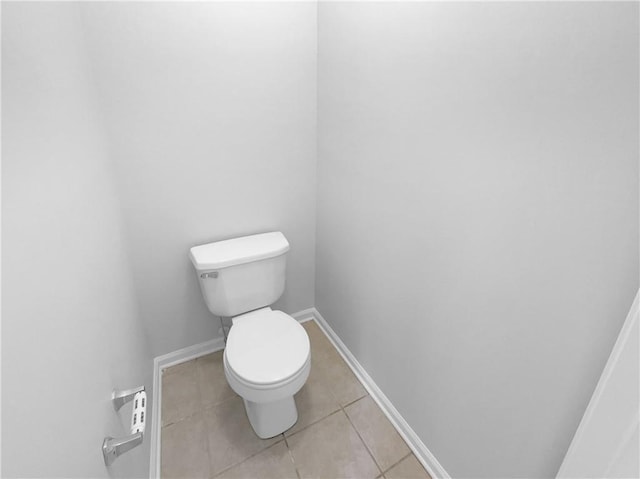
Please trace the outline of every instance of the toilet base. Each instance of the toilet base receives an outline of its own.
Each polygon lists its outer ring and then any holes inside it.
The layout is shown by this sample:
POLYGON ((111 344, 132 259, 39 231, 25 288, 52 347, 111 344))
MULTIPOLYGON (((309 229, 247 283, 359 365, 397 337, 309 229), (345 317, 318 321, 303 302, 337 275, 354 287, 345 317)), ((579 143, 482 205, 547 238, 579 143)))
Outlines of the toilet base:
POLYGON ((282 433, 291 427, 297 422, 298 416, 296 404, 293 395, 283 399, 271 402, 263 403, 252 402, 244 399, 245 408, 251 425, 257 435, 262 439, 270 438, 282 433))

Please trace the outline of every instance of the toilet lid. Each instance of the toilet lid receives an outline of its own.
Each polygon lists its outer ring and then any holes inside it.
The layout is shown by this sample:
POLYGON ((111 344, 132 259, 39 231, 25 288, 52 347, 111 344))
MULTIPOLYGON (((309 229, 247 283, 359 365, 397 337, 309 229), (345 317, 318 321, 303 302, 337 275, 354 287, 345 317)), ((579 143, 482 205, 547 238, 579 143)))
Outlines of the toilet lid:
POLYGON ((284 381, 300 371, 309 357, 310 347, 309 339, 305 330, 295 319, 283 312, 265 309, 265 311, 250 314, 243 318, 234 318, 234 322, 227 339, 225 354, 228 365, 236 375, 248 382, 256 384, 267 384, 284 381))

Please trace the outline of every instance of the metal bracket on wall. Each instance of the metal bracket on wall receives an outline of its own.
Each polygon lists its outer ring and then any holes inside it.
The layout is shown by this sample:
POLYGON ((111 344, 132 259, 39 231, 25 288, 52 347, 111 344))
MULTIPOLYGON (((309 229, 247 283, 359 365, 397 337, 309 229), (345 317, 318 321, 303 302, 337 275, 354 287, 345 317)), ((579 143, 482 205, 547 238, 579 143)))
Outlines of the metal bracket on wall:
POLYGON ((106 437, 103 442, 102 449, 105 465, 110 466, 118 456, 134 448, 143 442, 143 432, 139 432, 122 438, 118 438, 106 437))
POLYGON ((132 400, 136 394, 140 392, 145 391, 145 385, 131 389, 125 390, 114 390, 112 396, 113 405, 115 410, 118 411, 123 405, 132 400))
POLYGON ((132 449, 143 442, 143 436, 146 423, 145 416, 147 404, 146 403, 146 398, 145 385, 126 390, 114 390, 112 394, 112 403, 116 412, 125 404, 134 400, 131 416, 131 424, 130 435, 121 438, 105 437, 102 446, 102 450, 104 461, 106 466, 110 466, 118 456, 132 449))

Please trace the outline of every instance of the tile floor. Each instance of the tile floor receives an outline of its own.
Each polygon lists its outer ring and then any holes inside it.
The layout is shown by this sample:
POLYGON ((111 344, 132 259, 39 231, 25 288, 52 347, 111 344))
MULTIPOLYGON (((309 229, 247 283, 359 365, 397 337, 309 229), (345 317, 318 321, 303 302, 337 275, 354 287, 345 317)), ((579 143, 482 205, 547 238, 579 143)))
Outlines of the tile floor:
POLYGON ((224 375, 221 351, 164 370, 162 380, 161 474, 163 478, 377 478, 430 478, 426 472, 315 322, 303 322, 311 341, 312 366, 309 379, 296 396, 299 420, 291 429, 274 438, 262 440, 255 435, 247 419, 242 400, 229 388, 224 375))

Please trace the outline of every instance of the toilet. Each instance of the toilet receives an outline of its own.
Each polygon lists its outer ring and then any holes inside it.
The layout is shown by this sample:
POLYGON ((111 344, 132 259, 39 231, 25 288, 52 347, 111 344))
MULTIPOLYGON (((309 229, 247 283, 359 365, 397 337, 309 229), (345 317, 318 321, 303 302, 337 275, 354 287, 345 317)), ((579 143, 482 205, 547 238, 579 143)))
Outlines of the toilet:
POLYGON ((232 326, 228 335, 223 357, 225 376, 231 388, 243 399, 248 419, 256 434, 264 439, 280 434, 294 425, 298 417, 294 396, 306 382, 310 371, 310 342, 305 329, 288 314, 270 307, 283 293, 285 285, 286 254, 289 250, 289 243, 281 232, 268 232, 191 247, 189 256, 198 274, 200 287, 209 311, 216 316, 232 318, 232 326))

